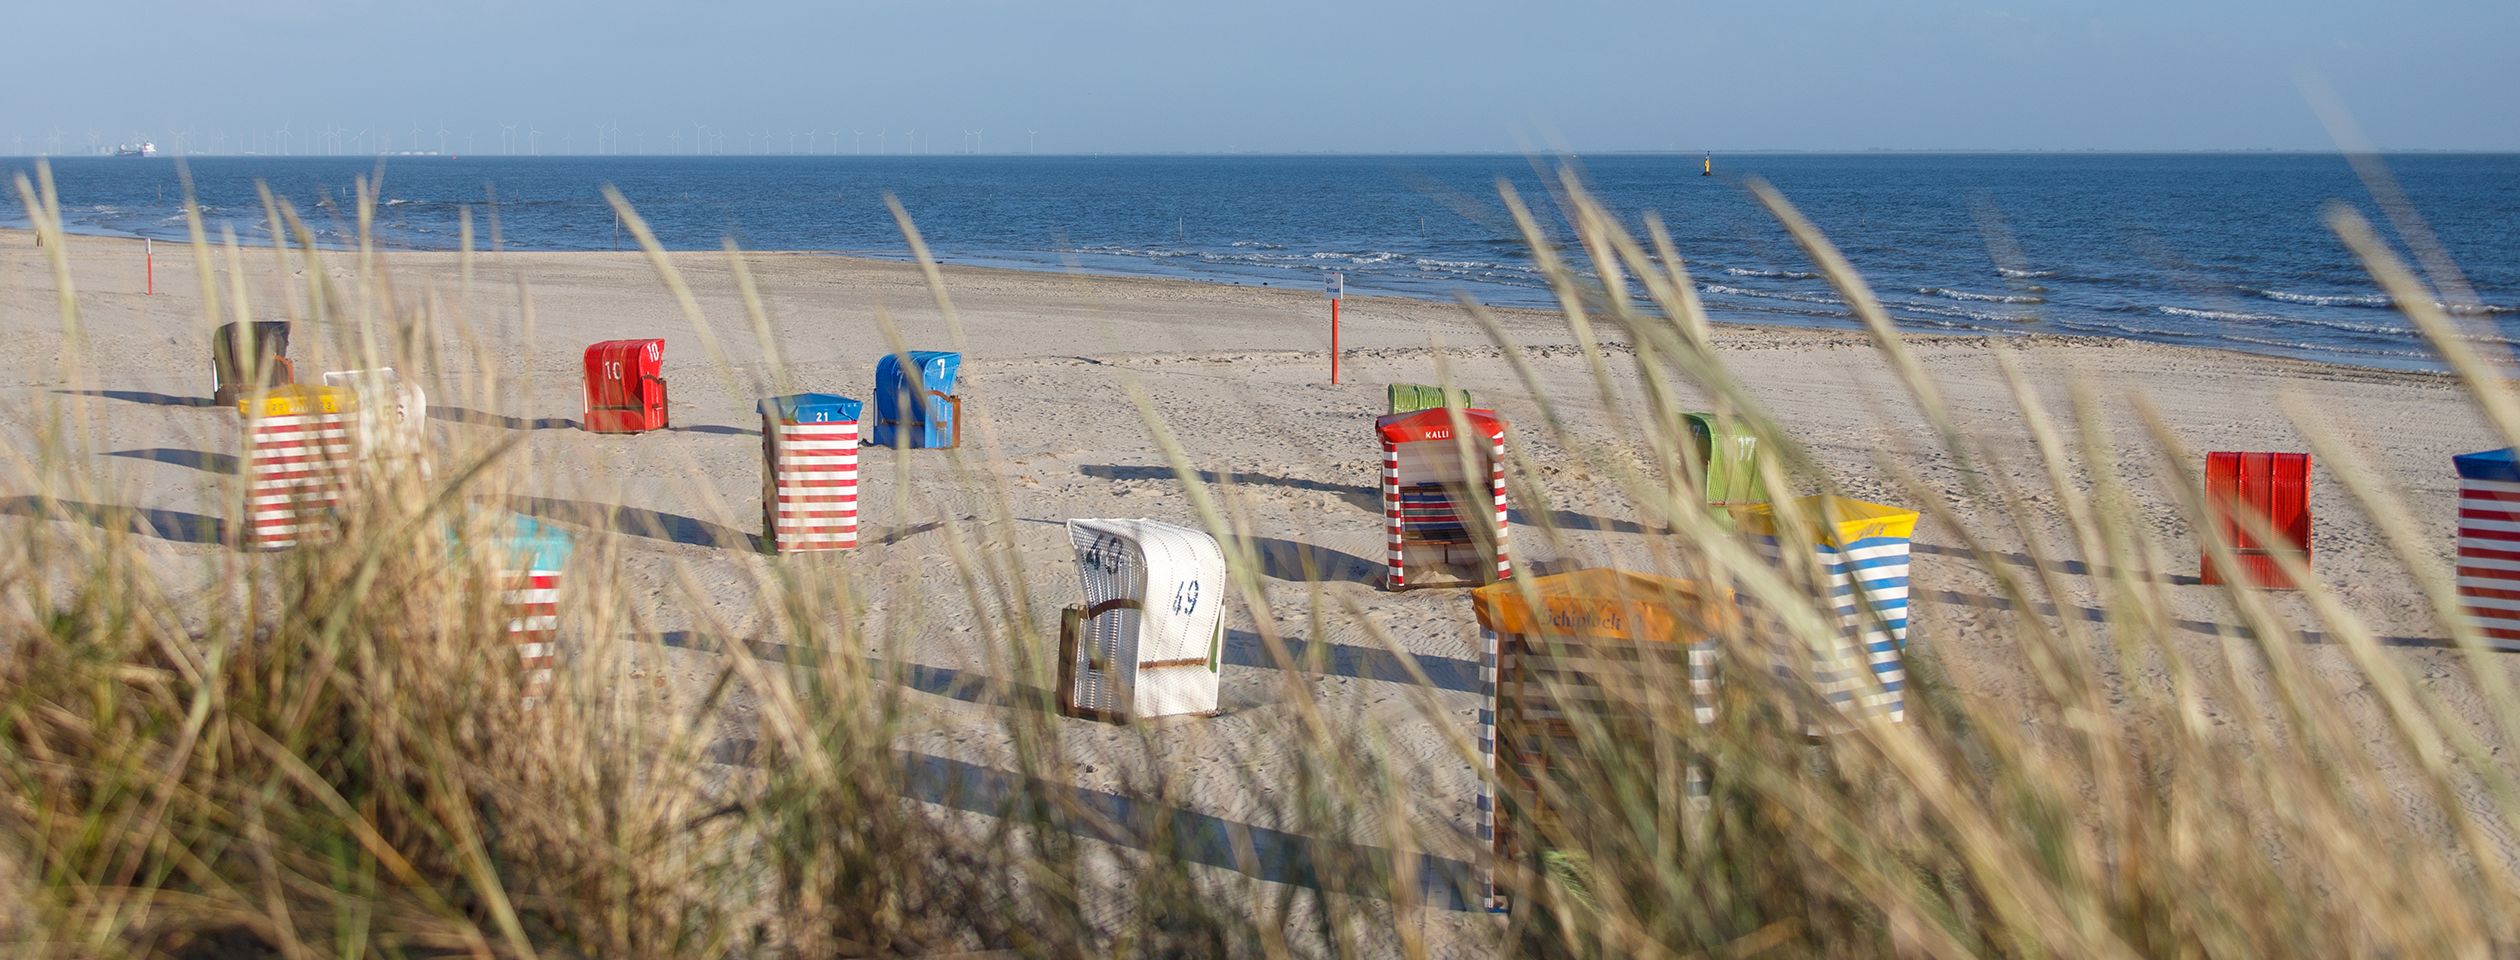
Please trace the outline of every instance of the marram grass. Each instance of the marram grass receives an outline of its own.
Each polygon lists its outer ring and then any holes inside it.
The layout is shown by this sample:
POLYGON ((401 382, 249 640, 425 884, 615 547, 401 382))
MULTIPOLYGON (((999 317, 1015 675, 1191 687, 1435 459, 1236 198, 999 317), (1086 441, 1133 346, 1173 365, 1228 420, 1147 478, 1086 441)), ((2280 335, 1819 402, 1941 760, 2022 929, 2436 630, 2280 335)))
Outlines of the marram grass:
MULTIPOLYGON (((1964 547, 2008 604, 1978 622, 2034 665, 2034 694, 1993 703, 1945 677, 1930 648, 1911 648, 1907 722, 1804 737, 1812 694, 1755 669, 1728 673, 1716 721, 1702 726, 1661 676, 1608 687, 1645 725, 1574 718, 1579 751, 1540 799, 1554 811, 1529 862, 1493 863, 1510 915, 1460 914, 1480 893, 1429 864, 1489 862, 1477 842, 1412 816, 1411 762, 1376 732, 1343 729, 1288 672, 1290 768, 1272 772, 1279 823, 1313 843, 1300 885, 1219 869, 1164 787, 1096 805, 1070 787, 1081 763, 1026 692, 1048 688, 1051 608, 994 538, 1015 519, 1010 494, 987 481, 987 438, 939 457, 981 493, 979 517, 938 531, 963 590, 951 605, 993 651, 979 697, 1012 748, 1012 767, 941 775, 995 785, 989 804, 938 802, 940 774, 895 746, 919 722, 905 698, 903 635, 869 635, 871 583, 758 566, 754 636, 712 630, 717 676, 698 698, 658 697, 620 672, 645 604, 705 603, 687 570, 666 598, 630 596, 612 542, 590 537, 571 569, 569 651, 554 700, 524 710, 483 559, 458 546, 488 538, 496 507, 533 495, 536 464, 512 443, 441 448, 431 479, 385 470, 356 476, 338 540, 277 554, 209 553, 206 571, 169 571, 135 540, 170 521, 112 507, 113 480, 87 467, 89 410, 68 390, 8 478, 60 522, 20 521, 0 551, 0 944, 25 957, 819 957, 994 952, 1025 956, 2056 956, 2501 955, 2520 945, 2505 825, 2520 823, 2512 772, 2399 668, 2337 596, 2304 575, 2305 623, 2236 588, 2227 601, 2251 635, 2224 648, 2268 678, 2249 692, 2171 641, 2165 545, 2145 536, 2110 431, 2146 433, 2190 529, 2210 529, 2191 457, 2157 419, 2109 423, 2088 388, 2055 411, 2008 358, 1999 361, 2044 485, 2032 490, 1972 466, 1987 460, 1844 258, 1772 188, 1756 192, 1848 302, 1960 484, 1929 490, 1887 456, 1880 475, 1964 547), (2382 705, 2383 731, 2349 729, 2336 686, 2311 679, 2297 639, 2313 629, 2343 649, 2382 705), (2035 613, 2068 590, 2030 516, 2057 517, 2102 600, 2102 624, 2035 613), (2378 767, 2401 759, 2418 772, 2411 797, 2383 792, 2378 767), (2207 703, 2258 703, 2230 727, 2197 722, 2207 703), (1945 495, 2018 525, 1971 531, 1945 495), (2132 664, 2160 665, 2166 685, 2129 686, 2132 664), (1991 560, 2001 542, 2032 544, 2028 564, 1991 560)), ((1572 437, 1535 366, 1483 310, 1466 308, 1523 379, 1542 415, 1511 436, 1516 496, 1538 489, 1525 430, 1541 433, 1634 505, 1660 574, 1731 585, 1764 616, 1729 621, 1714 639, 1733 663, 1829 640, 1837 627, 1803 567, 1772 567, 1703 502, 1675 384, 1761 437, 1761 474, 1775 498, 1839 487, 1726 369, 1680 255, 1656 220, 1631 233, 1569 174, 1548 200, 1578 244, 1551 247, 1542 207, 1504 196, 1554 289, 1599 401, 1629 416, 1624 448, 1572 437)), ((450 304, 401 292, 368 237, 363 190, 356 250, 320 250, 293 208, 265 195, 284 240, 252 251, 190 223, 208 326, 278 312, 333 337, 338 354, 414 372, 448 365, 438 332, 476 329, 468 225, 463 296, 450 304), (255 304, 211 267, 265 255, 307 269, 285 303, 255 304)), ((2331 428, 2305 414, 2302 435, 2420 584, 2439 627, 2473 663, 2497 735, 2520 734, 2520 697, 2469 628, 2407 509, 2331 428)), ((1234 592, 1278 663, 1305 657, 1274 625, 1356 617, 1317 591, 1284 591, 1312 608, 1278 610, 1253 571, 1251 506, 1230 483, 1207 483, 1141 391, 1147 441, 1173 464, 1198 519, 1228 545, 1234 592)), ((2505 437, 2520 441, 2520 405, 2418 279, 2356 218, 2334 222, 2505 437)), ((633 209, 612 197, 717 373, 785 393, 786 369, 736 370, 716 337, 735 329, 774 344, 773 325, 730 248, 746 322, 714 326, 633 209)), ((51 183, 17 183, 51 263, 72 385, 92 382, 51 183)), ((1461 716, 1422 687, 1407 702, 1464 767, 1479 759, 1461 716)), ((956 343, 961 337, 946 284, 899 205, 895 209, 956 343)), ((462 404, 493 410, 513 386, 489 378, 462 404)), ((243 508, 234 495, 200 531, 223 537, 243 508)), ((1365 625, 1423 685, 1423 670, 1369 621, 1365 625)), ((1159 731, 1134 762, 1160 767, 1159 731)))

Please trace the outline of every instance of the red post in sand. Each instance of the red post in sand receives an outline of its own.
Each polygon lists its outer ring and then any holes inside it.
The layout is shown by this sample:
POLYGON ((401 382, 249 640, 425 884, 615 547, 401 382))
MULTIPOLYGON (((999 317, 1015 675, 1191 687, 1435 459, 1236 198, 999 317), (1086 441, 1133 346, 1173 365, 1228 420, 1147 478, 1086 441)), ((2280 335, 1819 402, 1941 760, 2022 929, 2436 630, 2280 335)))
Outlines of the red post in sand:
POLYGON ((1330 380, 1333 385, 1340 383, 1338 370, 1340 347, 1338 310, 1343 293, 1343 272, 1333 270, 1325 279, 1325 295, 1330 300, 1331 314, 1330 337, 1331 341, 1330 360, 1330 380))
POLYGON ((151 240, 144 238, 144 256, 146 276, 146 296, 154 296, 154 276, 153 245, 151 240))

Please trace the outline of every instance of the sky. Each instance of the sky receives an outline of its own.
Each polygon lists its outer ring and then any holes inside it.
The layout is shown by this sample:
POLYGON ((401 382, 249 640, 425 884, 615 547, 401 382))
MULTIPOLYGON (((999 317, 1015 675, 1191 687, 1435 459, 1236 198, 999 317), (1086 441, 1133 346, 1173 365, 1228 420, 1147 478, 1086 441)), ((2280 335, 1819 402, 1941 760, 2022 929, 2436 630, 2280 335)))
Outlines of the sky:
POLYGON ((2018 150, 2333 150, 2335 143, 2304 89, 2327 88, 2371 142, 2387 149, 2520 150, 2520 83, 2508 66, 2520 14, 2513 0, 2022 0, 1782 0, 1333 2, 882 0, 407 0, 37 0, 8 11, 8 81, 0 84, 0 153, 72 152, 145 137, 169 152, 449 150, 455 152, 786 152, 1075 153, 2018 150))

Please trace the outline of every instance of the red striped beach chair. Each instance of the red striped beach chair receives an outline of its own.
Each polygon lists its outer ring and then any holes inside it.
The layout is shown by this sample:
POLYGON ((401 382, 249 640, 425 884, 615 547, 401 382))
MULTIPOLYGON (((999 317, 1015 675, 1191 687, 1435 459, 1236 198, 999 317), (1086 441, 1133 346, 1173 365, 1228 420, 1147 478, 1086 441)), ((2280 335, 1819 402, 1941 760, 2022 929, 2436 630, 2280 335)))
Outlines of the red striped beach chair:
POLYGON ((764 487, 764 535, 774 553, 852 549, 858 545, 860 401, 830 394, 800 394, 763 400, 758 407, 763 417, 764 487))
POLYGON ((1376 431, 1383 449, 1383 493, 1387 539, 1386 588, 1394 591, 1416 587, 1474 585, 1510 578, 1512 571, 1508 542, 1508 505, 1504 479, 1504 422, 1490 410, 1438 408, 1377 418, 1376 431), (1456 423, 1469 432, 1466 463, 1463 445, 1456 437, 1456 423))

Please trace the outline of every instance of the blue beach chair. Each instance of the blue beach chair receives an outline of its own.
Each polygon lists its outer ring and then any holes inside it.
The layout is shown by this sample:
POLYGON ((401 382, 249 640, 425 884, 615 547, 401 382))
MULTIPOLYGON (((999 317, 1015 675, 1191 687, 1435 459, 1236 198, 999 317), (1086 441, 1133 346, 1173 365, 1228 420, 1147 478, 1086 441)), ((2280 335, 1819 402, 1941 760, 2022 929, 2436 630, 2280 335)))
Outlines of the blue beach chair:
POLYGON ((877 365, 874 400, 875 420, 869 440, 875 447, 946 448, 959 446, 959 400, 954 391, 961 358, 959 352, 909 352, 910 370, 905 376, 900 355, 885 355, 877 365))

